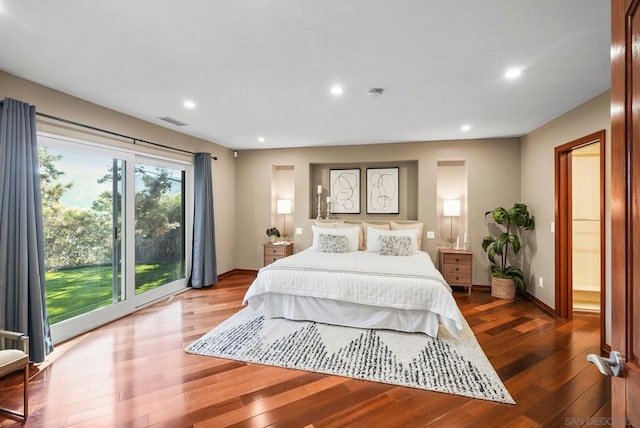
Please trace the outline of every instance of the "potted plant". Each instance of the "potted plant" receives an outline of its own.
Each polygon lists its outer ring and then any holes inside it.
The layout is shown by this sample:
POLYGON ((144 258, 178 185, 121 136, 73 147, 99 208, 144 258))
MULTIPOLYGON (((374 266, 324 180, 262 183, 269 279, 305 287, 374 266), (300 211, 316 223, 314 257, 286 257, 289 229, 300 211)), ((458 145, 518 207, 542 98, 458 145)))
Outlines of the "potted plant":
POLYGON ((276 239, 281 237, 281 235, 279 231, 276 227, 271 227, 273 228, 269 228, 266 230, 266 234, 269 238, 272 243, 276 241, 276 239))
POLYGON ((522 270, 518 267, 508 264, 509 249, 511 248, 513 255, 517 255, 521 248, 521 243, 517 230, 532 230, 536 227, 534 220, 530 215, 525 204, 515 203, 513 207, 509 210, 499 207, 485 213, 485 217, 497 225, 500 232, 499 236, 486 236, 482 242, 482 248, 486 252, 491 263, 491 273, 492 277, 491 290, 492 296, 502 298, 511 299, 515 297, 516 286, 522 293, 526 289, 522 270))

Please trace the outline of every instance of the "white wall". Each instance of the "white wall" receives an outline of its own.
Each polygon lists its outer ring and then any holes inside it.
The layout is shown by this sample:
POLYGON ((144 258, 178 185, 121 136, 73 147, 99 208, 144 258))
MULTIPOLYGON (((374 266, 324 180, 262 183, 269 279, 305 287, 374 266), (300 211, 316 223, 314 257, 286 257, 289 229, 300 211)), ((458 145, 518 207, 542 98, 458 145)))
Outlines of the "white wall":
POLYGON ((521 156, 521 169, 522 173, 521 188, 522 201, 527 204, 536 221, 536 230, 532 233, 528 257, 530 261, 529 277, 536 279, 528 284, 527 291, 549 306, 555 309, 555 237, 551 230, 551 224, 554 220, 555 211, 554 166, 554 148, 600 130, 605 129, 605 155, 606 159, 605 184, 606 273, 606 331, 607 343, 610 336, 611 314, 611 276, 610 272, 611 260, 611 231, 610 153, 610 92, 607 91, 522 137, 521 156), (538 288, 537 283, 538 276, 544 278, 544 288, 538 288))

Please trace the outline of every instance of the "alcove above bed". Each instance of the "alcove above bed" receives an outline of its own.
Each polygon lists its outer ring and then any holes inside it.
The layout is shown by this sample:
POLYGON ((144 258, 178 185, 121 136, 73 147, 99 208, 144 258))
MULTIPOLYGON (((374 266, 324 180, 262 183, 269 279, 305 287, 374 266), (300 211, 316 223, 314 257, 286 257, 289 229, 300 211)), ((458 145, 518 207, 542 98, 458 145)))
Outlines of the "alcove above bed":
POLYGON ((309 198, 309 219, 316 219, 318 215, 318 200, 321 204, 320 215, 322 219, 326 219, 328 198, 335 201, 335 196, 331 194, 332 188, 331 178, 333 169, 334 181, 339 174, 338 170, 342 170, 350 188, 355 189, 352 196, 355 203, 349 213, 343 212, 332 212, 331 217, 336 219, 353 220, 418 220, 418 191, 419 187, 418 176, 418 160, 401 161, 350 163, 310 163, 309 198), (367 191, 368 177, 370 182, 374 176, 386 185, 384 196, 392 196, 396 199, 390 201, 389 208, 372 206, 370 198, 375 197, 375 188, 369 186, 369 195, 367 191), (397 188, 393 187, 397 182, 397 188))

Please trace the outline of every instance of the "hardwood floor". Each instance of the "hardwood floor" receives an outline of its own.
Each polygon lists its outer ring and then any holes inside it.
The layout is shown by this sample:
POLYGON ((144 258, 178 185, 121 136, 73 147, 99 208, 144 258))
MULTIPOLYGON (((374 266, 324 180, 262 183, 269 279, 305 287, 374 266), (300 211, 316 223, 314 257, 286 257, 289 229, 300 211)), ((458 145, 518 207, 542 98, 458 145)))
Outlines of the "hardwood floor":
MULTIPOLYGON (((241 427, 320 427, 343 426, 381 427, 431 426, 516 427, 605 425, 610 412, 610 382, 586 361, 586 353, 597 353, 599 346, 599 322, 596 316, 580 315, 572 320, 562 320, 551 317, 526 300, 509 301, 492 298, 489 293, 475 290, 469 297, 462 289, 453 294, 488 357, 517 403, 509 405, 432 392, 308 372, 257 365, 188 354, 182 349, 240 309, 242 297, 254 275, 242 272, 228 277, 215 288, 188 291, 86 334, 58 347, 49 364, 39 370, 30 383, 30 416, 26 426, 64 427, 71 426, 109 427, 115 426, 206 427, 234 426, 241 427)), ((1 405, 21 406, 19 375, 0 380, 1 405)), ((0 416, 0 426, 20 426, 20 422, 0 416)))

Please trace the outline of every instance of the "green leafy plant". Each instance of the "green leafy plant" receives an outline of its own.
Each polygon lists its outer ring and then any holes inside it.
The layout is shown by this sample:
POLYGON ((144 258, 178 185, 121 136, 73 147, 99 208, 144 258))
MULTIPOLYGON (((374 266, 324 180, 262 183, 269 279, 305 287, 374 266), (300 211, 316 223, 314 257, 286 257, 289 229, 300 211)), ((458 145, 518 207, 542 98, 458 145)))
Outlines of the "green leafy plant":
POLYGON ((509 250, 510 246, 514 255, 517 255, 521 248, 521 242, 519 236, 515 233, 518 229, 525 230, 533 230, 535 227, 535 221, 531 216, 525 204, 515 203, 513 207, 509 210, 499 207, 485 213, 485 217, 490 221, 492 221, 501 226, 499 236, 486 236, 482 242, 482 248, 486 252, 491 263, 491 270, 492 276, 498 278, 513 279, 518 289, 524 292, 525 288, 524 276, 521 269, 513 265, 509 266, 508 261, 509 250))
POLYGON ((276 227, 271 227, 273 228, 268 228, 266 231, 266 235, 270 237, 273 236, 277 237, 277 238, 281 237, 281 235, 279 231, 276 227))

